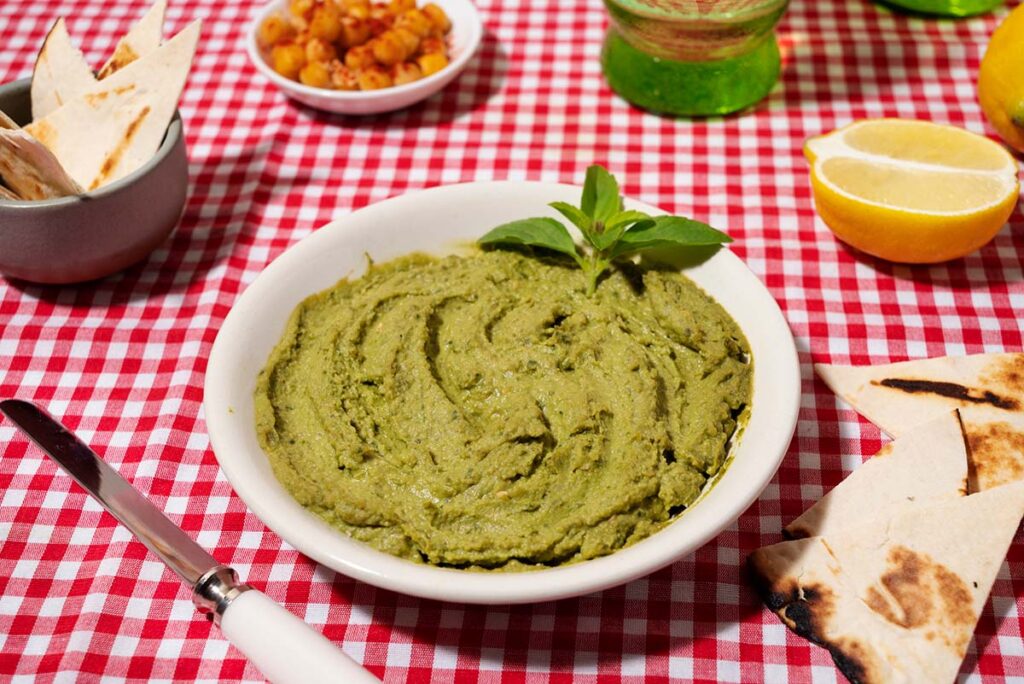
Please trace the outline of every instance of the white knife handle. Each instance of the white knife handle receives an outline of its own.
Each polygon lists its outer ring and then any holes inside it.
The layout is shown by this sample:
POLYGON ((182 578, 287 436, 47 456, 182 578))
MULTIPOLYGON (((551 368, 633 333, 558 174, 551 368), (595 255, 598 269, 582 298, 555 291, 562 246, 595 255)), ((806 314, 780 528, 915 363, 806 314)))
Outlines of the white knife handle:
POLYGON ((321 682, 334 682, 359 684, 379 681, 317 631, 261 592, 250 588, 234 597, 221 615, 220 627, 227 639, 247 657, 272 684, 313 684, 321 682))

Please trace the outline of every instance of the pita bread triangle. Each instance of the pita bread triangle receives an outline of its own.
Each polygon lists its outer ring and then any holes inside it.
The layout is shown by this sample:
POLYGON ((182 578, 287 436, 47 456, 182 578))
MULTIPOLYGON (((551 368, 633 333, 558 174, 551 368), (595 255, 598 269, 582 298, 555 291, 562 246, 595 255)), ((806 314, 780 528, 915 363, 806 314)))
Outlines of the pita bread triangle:
POLYGON ((45 199, 79 193, 81 189, 67 175, 47 148, 30 136, 21 131, 17 123, 0 110, 0 182, 0 200, 18 200, 45 199))
POLYGON ((935 500, 965 496, 967 492, 968 465, 964 439, 958 415, 954 410, 919 426, 893 442, 889 443, 785 528, 786 536, 793 539, 820 535, 825 536, 863 520, 866 513, 872 517, 887 516, 900 509, 909 501, 919 503, 935 500))
POLYGON ((92 190, 127 175, 151 159, 162 141, 185 83, 198 41, 201 22, 195 21, 157 49, 96 84, 87 92, 44 117, 31 123, 24 129, 50 149, 72 178, 85 190, 92 190))
POLYGON ((12 129, 0 127, 0 177, 14 197, 5 196, 5 199, 38 200, 47 199, 82 193, 81 189, 65 172, 61 165, 50 151, 38 141, 22 129, 12 129))
POLYGON ((971 407, 991 411, 996 415, 1024 412, 1024 353, 998 353, 955 357, 942 357, 884 365, 868 366, 845 366, 818 364, 814 367, 827 385, 857 411, 892 437, 898 437, 912 427, 938 415, 956 408, 971 407))
POLYGON ((796 633, 828 649, 840 671, 852 682, 953 682, 959 671, 978 618, 1024 512, 1024 483, 1014 483, 973 495, 921 504, 908 504, 898 512, 825 536, 789 541, 756 550, 749 559, 752 576, 766 604, 796 633))
POLYGON ((146 13, 120 40, 111 56, 99 71, 99 78, 104 79, 135 60, 152 52, 159 47, 162 39, 162 29, 166 8, 166 0, 157 0, 146 13))
POLYGON ((59 18, 55 23, 46 37, 35 62, 30 91, 33 120, 41 118, 85 92, 96 83, 96 78, 80 50, 72 43, 63 18, 59 18))

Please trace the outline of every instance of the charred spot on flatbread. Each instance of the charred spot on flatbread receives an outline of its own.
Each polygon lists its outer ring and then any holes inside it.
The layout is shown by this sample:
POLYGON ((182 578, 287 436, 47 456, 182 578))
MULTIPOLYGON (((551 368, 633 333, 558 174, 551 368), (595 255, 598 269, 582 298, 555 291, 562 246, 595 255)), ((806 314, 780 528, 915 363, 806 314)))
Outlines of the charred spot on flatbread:
POLYGON ((108 90, 103 90, 93 93, 87 93, 83 96, 86 102, 91 106, 96 107, 106 99, 112 95, 122 95, 135 90, 135 85, 127 85, 108 90))
POLYGON ((872 384, 881 386, 911 394, 933 394, 964 402, 970 404, 985 404, 1005 410, 1020 410, 1020 402, 1016 399, 1000 395, 988 389, 976 390, 958 383, 906 378, 884 378, 880 380, 873 380, 872 384))
POLYGON ((849 639, 840 639, 834 644, 827 644, 826 646, 836 666, 848 680, 852 684, 866 684, 883 681, 869 651, 859 642, 849 639))
POLYGON ((105 159, 98 175, 92 182, 88 189, 93 190, 105 183, 119 163, 121 157, 130 146, 136 132, 152 109, 147 105, 141 109, 137 115, 126 128, 124 137, 119 141, 117 145, 105 159))
POLYGON ((997 364, 988 377, 994 382, 1004 386, 1008 389, 1015 393, 1024 394, 1024 354, 1011 354, 997 364))
MULTIPOLYGON (((831 588, 819 583, 801 583, 791 575, 791 564, 795 562, 795 557, 784 555, 774 555, 760 548, 748 557, 748 568, 751 581, 762 600, 769 609, 778 614, 788 626, 801 636, 820 644, 824 644, 825 626, 835 612, 836 598, 831 588)), ((792 544, 788 549, 807 548, 792 544)))
POLYGON ((34 127, 31 135, 44 145, 50 148, 56 143, 58 135, 57 131, 48 121, 41 120, 34 123, 34 127))
POLYGON ((833 592, 829 587, 818 584, 802 585, 793 580, 773 583, 763 576, 754 565, 753 572, 756 585, 764 603, 774 612, 798 635, 819 644, 826 644, 824 624, 831 618, 835 611, 836 600, 833 592))
POLYGON ((99 80, 105 78, 139 58, 140 55, 127 43, 123 42, 118 44, 113 55, 110 60, 101 70, 99 74, 99 80))
POLYGON ((836 596, 829 587, 816 583, 800 584, 797 580, 789 579, 779 582, 773 582, 759 569, 756 557, 752 556, 750 560, 751 575, 764 603, 796 634, 827 649, 837 667, 852 684, 865 684, 882 681, 878 667, 869 649, 858 641, 849 638, 831 639, 827 637, 826 625, 832 620, 836 609, 836 596))
POLYGON ((919 629, 929 626, 934 627, 927 632, 927 639, 939 638, 960 652, 966 645, 962 637, 974 625, 975 617, 972 607, 972 594, 963 579, 943 565, 935 561, 926 554, 914 551, 904 546, 895 546, 889 552, 887 560, 888 567, 876 586, 869 587, 865 602, 869 608, 891 623, 905 629, 919 629))
POLYGON ((782 533, 784 538, 788 540, 793 540, 809 538, 812 535, 810 531, 799 524, 793 523, 783 529, 782 533))
POLYGON ((964 425, 970 462, 973 467, 974 489, 979 491, 1018 480, 1024 479, 1024 433, 1007 422, 997 421, 984 423, 968 423, 964 425))

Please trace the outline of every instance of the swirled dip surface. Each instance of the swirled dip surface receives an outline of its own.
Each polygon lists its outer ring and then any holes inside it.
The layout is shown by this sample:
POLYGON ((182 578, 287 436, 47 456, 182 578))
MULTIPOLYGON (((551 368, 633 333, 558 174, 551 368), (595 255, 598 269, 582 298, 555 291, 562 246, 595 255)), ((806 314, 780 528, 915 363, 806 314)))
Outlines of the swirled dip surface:
POLYGON ((588 298, 580 269, 501 250, 439 259, 416 255, 372 267, 367 275, 308 298, 296 309, 258 381, 255 399, 259 438, 280 481, 300 503, 347 534, 391 554, 440 565, 500 569, 567 563, 607 554, 655 532, 698 496, 706 481, 722 468, 737 417, 751 396, 751 369, 742 332, 723 309, 684 276, 668 271, 615 272, 588 298))

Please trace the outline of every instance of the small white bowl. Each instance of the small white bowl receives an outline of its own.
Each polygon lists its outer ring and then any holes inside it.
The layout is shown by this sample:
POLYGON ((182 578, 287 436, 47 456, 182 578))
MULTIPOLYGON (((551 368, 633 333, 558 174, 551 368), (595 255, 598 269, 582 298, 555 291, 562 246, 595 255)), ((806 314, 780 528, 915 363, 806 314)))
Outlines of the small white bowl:
MULTIPOLYGON (((525 182, 488 182, 446 186, 401 196, 368 207, 330 223, 290 248, 261 273, 232 307, 213 345, 206 376, 204 404, 206 421, 216 458, 237 493, 262 521, 295 548, 332 569, 377 586, 427 598, 471 603, 502 604, 551 600, 593 592, 648 574, 699 548, 728 526, 755 500, 776 471, 792 438, 799 408, 800 374, 793 337, 776 303, 754 274, 727 248, 702 263, 683 270, 730 313, 747 336, 755 363, 750 419, 732 452, 732 461, 714 485, 676 521, 645 540, 601 558, 555 568, 521 572, 478 572, 439 568, 394 557, 363 544, 333 528, 297 503, 276 479, 256 437, 253 397, 257 378, 295 306, 307 296, 333 286, 340 278, 364 273, 368 254, 377 263, 412 252, 452 253, 460 242, 473 241, 495 225, 531 215, 557 216, 547 203, 557 200, 578 202, 581 190, 573 186, 525 182)), ((626 207, 661 215, 657 208, 627 200, 626 207)))
POLYGON ((335 113, 353 115, 367 115, 403 109, 438 92, 460 74, 479 47, 483 33, 483 25, 476 7, 468 0, 431 0, 446 12, 453 26, 447 37, 450 63, 440 71, 412 83, 371 91, 339 91, 313 87, 288 79, 274 71, 268 63, 266 54, 257 43, 257 31, 264 19, 274 13, 288 13, 287 0, 278 0, 259 9, 245 35, 247 53, 259 72, 276 85, 288 96, 311 107, 335 113))

